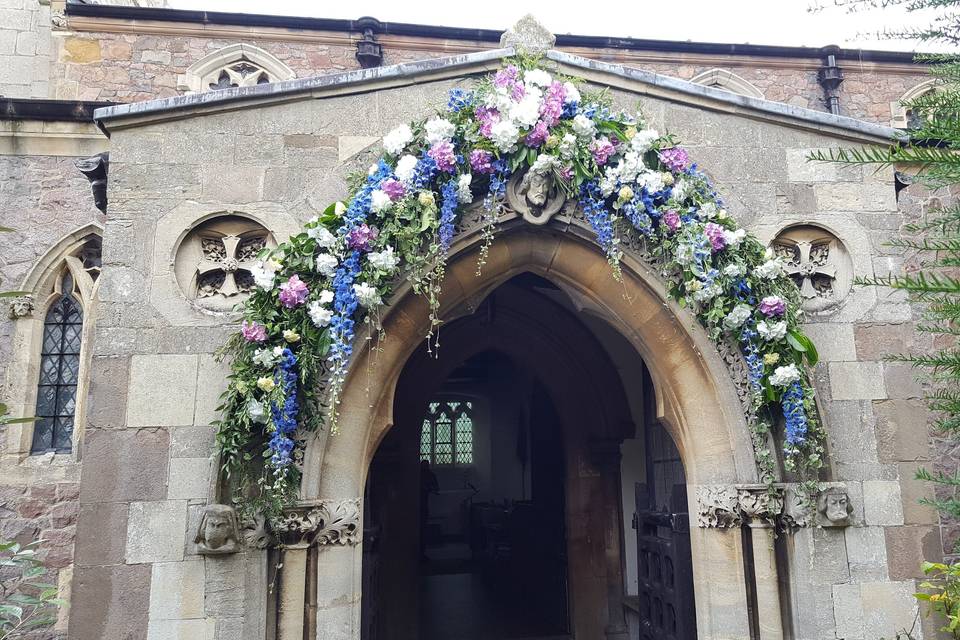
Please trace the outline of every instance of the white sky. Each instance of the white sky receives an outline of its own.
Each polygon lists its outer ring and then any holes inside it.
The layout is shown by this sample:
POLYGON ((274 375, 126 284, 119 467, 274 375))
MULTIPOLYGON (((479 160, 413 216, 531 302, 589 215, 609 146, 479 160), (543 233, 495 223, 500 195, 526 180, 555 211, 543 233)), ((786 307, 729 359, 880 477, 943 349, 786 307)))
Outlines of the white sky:
POLYGON ((442 2, 406 0, 365 0, 361 2, 331 2, 327 0, 277 0, 267 3, 262 0, 169 0, 173 8, 350 19, 368 15, 384 21, 503 30, 527 13, 532 13, 554 33, 675 40, 776 45, 821 46, 832 44, 853 48, 896 50, 944 50, 944 46, 924 45, 876 38, 874 34, 887 28, 929 25, 931 12, 909 14, 898 7, 849 13, 833 6, 833 0, 656 0, 577 2, 570 0, 446 0, 442 2), (820 12, 810 13, 807 9, 816 2, 831 6, 820 12), (590 8, 600 9, 592 14, 590 8))

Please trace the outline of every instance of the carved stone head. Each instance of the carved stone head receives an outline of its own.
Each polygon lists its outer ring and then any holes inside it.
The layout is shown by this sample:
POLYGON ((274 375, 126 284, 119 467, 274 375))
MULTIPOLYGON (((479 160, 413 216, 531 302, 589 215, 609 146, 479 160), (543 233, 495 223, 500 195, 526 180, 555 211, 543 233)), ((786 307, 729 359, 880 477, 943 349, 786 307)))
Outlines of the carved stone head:
POLYGON ((841 487, 829 487, 820 494, 817 499, 817 523, 822 526, 846 526, 850 524, 850 518, 853 508, 846 490, 841 487))
POLYGON ((9 314, 11 319, 15 319, 31 316, 35 309, 35 304, 32 295, 25 295, 14 298, 10 303, 9 314))
POLYGON ((565 201, 565 197, 558 187, 555 176, 551 173, 540 173, 527 170, 523 175, 515 175, 508 184, 507 193, 507 199, 512 208, 531 224, 542 225, 547 223, 553 215, 560 211, 565 201))
POLYGON ((237 552, 240 539, 238 519, 233 507, 221 504, 212 504, 205 507, 195 538, 195 542, 198 546, 198 552, 202 554, 225 554, 237 552))

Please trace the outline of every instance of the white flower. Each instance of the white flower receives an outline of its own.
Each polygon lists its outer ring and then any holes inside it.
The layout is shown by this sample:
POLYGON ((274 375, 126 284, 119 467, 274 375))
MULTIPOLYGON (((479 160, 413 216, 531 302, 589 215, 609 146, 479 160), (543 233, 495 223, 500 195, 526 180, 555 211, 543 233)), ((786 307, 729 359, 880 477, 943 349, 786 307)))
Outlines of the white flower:
POLYGON ((256 423, 262 423, 266 422, 266 412, 263 403, 251 398, 248 402, 247 407, 247 412, 251 420, 256 423))
POLYGON ((660 172, 647 170, 638 175, 637 179, 637 183, 646 188, 649 193, 655 193, 664 189, 663 175, 660 172))
POLYGON ((693 292, 692 297, 695 302, 702 303, 709 301, 721 293, 719 285, 714 282, 702 287, 699 289, 693 292))
POLYGON ((659 138, 659 133, 655 130, 651 129, 637 130, 637 132, 630 141, 631 147, 636 151, 642 154, 649 150, 655 141, 659 138))
POLYGON ((395 269, 399 263, 399 258, 395 253, 393 247, 389 246, 379 252, 372 252, 368 254, 368 259, 371 265, 378 269, 389 273, 395 269))
POLYGON ((739 229, 735 231, 723 230, 724 237, 727 247, 737 247, 745 238, 747 232, 743 229, 739 229))
POLYGON ((700 214, 701 219, 705 217, 708 219, 713 219, 716 215, 718 210, 716 204, 712 202, 707 202, 702 204, 700 208, 700 214))
POLYGON ((266 349, 257 349, 252 359, 254 363, 266 368, 272 367, 276 360, 270 350, 266 349))
POLYGON ((579 114, 574 117, 572 124, 573 130, 578 136, 586 138, 592 136, 595 130, 595 123, 583 114, 579 114))
POLYGON ((368 169, 368 176, 373 176, 379 169, 379 165, 376 163, 370 165, 368 169))
POLYGON ((766 341, 777 341, 781 340, 786 336, 787 328, 787 324, 785 321, 773 322, 769 323, 763 320, 757 323, 757 331, 766 341))
POLYGON ((427 122, 425 126, 425 133, 427 141, 431 146, 450 139, 454 136, 456 129, 455 125, 446 119, 435 117, 427 122))
POLYGON ((552 81, 551 75, 547 72, 541 69, 532 69, 524 73, 524 81, 525 83, 537 86, 544 87, 548 86, 552 81))
POLYGON ((504 120, 494 125, 491 130, 491 139, 501 152, 508 152, 515 145, 519 136, 519 130, 515 124, 509 120, 504 120))
POLYGON ((540 153, 531 168, 531 172, 541 175, 545 175, 550 172, 553 168, 561 166, 558 160, 555 156, 545 153, 540 153))
POLYGON ((675 257, 677 263, 685 266, 693 263, 695 256, 694 246, 688 242, 685 242, 677 245, 676 258, 675 257))
POLYGON ((380 304, 381 300, 380 296, 375 287, 372 286, 366 283, 353 284, 353 291, 360 304, 368 309, 380 304))
POLYGON ((570 133, 568 133, 563 136, 558 148, 561 155, 566 158, 570 158, 574 156, 576 152, 577 143, 577 139, 575 135, 570 133))
POLYGON ((401 157, 398 161, 395 169, 395 173, 399 181, 406 183, 412 180, 418 160, 416 156, 408 154, 401 157))
POLYGON ((272 352, 274 357, 278 358, 282 357, 284 348, 281 346, 277 346, 273 348, 272 352))
POLYGON ((316 258, 316 271, 320 274, 327 277, 333 277, 336 269, 339 263, 338 259, 333 255, 326 253, 321 253, 316 258))
POLYGON ((471 190, 472 175, 470 173, 466 173, 459 176, 457 186, 457 196, 459 203, 468 204, 473 201, 473 194, 471 190))
POLYGON ((406 124, 402 124, 390 132, 383 140, 383 146, 386 151, 393 155, 399 155, 403 150, 413 139, 413 133, 410 127, 406 124))
POLYGON ((742 264, 734 263, 726 266, 723 270, 723 275, 734 278, 743 276, 745 273, 745 268, 742 264))
POLYGON ((341 201, 336 201, 334 208, 334 212, 335 216, 339 217, 343 216, 347 209, 346 205, 341 201))
POLYGON ((328 304, 334 300, 334 294, 332 290, 322 290, 319 295, 318 299, 320 304, 328 304))
POLYGON ((323 225, 318 225, 307 230, 308 236, 314 239, 319 247, 324 248, 330 248, 336 245, 337 239, 334 233, 333 233, 323 225))
POLYGON ((581 97, 580 93, 576 86, 570 82, 565 82, 563 85, 565 92, 565 103, 571 103, 580 101, 581 97))
POLYGON ((386 210, 392 207, 392 201, 387 193, 382 190, 378 189, 371 192, 371 209, 375 214, 386 210))
POLYGON ((259 261, 250 270, 252 276, 257 287, 265 290, 269 290, 273 288, 275 275, 279 265, 273 261, 259 261))
POLYGON ((540 115, 540 96, 535 93, 528 91, 526 95, 522 98, 520 102, 514 104, 510 109, 509 114, 509 118, 528 128, 534 126, 538 120, 540 115))
POLYGON ((770 259, 754 269, 753 274, 757 277, 762 279, 771 280, 775 279, 783 273, 783 263, 777 259, 770 259))
POLYGON ((617 187, 617 180, 615 176, 605 175, 601 180, 599 185, 601 193, 604 197, 609 197, 617 187))
POLYGON ((723 319, 723 326, 727 331, 732 331, 740 327, 748 319, 752 312, 750 306, 743 304, 739 304, 723 319))
POLYGON ((785 366, 777 367, 774 372, 769 378, 769 382, 773 386, 785 387, 800 379, 800 373, 795 364, 790 364, 785 366))
POLYGON ((333 312, 329 308, 325 307, 318 301, 314 301, 308 304, 308 313, 313 324, 319 328, 327 326, 330 322, 333 316, 333 312))
POLYGON ((690 194, 691 186, 689 181, 683 178, 678 178, 673 186, 672 193, 672 197, 678 202, 683 202, 688 196, 690 194))

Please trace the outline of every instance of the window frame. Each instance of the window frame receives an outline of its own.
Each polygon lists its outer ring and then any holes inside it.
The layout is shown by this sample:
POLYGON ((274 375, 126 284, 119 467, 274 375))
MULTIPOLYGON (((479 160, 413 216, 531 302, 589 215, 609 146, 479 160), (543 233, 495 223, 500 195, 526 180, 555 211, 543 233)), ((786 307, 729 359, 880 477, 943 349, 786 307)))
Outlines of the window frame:
MULTIPOLYGON (((477 396, 469 394, 447 392, 434 395, 425 406, 421 414, 418 434, 420 438, 418 453, 420 461, 427 460, 432 468, 451 469, 466 469, 476 467, 476 450, 477 446, 476 427, 478 416, 482 414, 481 404, 484 400, 477 396), (471 447, 470 462, 462 462, 457 459, 457 417, 451 420, 450 440, 452 461, 448 463, 436 463, 436 430, 437 424, 435 420, 429 420, 430 406, 433 402, 448 403, 455 402, 465 404, 470 403, 469 410, 471 441, 471 447), (424 457, 423 444, 424 425, 430 423, 431 437, 429 459, 424 457)), ((462 410, 456 415, 461 416, 468 412, 462 410)))

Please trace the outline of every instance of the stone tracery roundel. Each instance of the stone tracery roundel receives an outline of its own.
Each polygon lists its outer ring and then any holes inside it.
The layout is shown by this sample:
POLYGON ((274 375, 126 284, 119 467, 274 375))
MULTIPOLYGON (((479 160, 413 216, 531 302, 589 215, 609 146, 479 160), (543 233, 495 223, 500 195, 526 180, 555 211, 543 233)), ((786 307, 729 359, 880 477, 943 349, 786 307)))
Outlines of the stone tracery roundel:
POLYGON ((276 244, 271 233, 258 223, 245 217, 228 213, 205 221, 192 229, 185 237, 176 251, 175 273, 178 284, 186 297, 205 309, 216 311, 227 311, 246 298, 255 286, 251 271, 261 250, 276 244))
POLYGON ((771 244, 772 249, 783 262, 786 271, 799 287, 803 302, 804 310, 814 312, 823 311, 843 300, 849 292, 852 284, 852 265, 850 257, 843 243, 830 231, 816 225, 800 225, 786 228, 777 235, 771 244))

